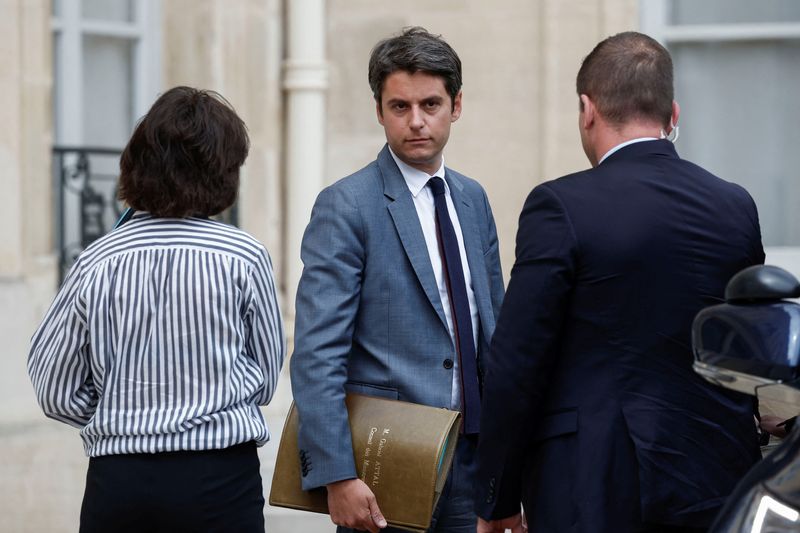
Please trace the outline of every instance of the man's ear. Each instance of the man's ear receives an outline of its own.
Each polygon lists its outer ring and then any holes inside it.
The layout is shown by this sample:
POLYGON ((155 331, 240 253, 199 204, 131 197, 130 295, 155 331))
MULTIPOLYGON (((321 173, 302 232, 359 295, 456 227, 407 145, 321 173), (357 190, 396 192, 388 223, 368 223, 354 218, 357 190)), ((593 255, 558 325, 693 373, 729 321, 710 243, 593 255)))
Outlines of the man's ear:
POLYGON ((596 119, 597 110, 591 99, 585 94, 579 95, 581 107, 581 123, 580 125, 582 129, 587 130, 593 125, 596 119))
POLYGON ((463 91, 459 91, 455 97, 453 101, 451 116, 451 122, 455 122, 460 116, 462 112, 462 97, 463 91))
POLYGON ((673 100, 672 105, 671 124, 672 128, 677 126, 680 113, 680 107, 677 101, 673 100))
POLYGON ((382 111, 381 102, 376 99, 375 104, 376 102, 376 113, 379 124, 383 126, 384 124, 382 111))

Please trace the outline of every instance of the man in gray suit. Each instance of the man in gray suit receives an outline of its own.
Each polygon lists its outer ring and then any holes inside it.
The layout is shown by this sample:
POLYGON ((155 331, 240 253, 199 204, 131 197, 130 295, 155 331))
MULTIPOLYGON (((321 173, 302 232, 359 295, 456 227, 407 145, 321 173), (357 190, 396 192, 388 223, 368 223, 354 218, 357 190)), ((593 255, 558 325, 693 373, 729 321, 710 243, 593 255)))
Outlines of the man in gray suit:
POLYGON ((448 140, 451 123, 458 119, 462 111, 461 64, 456 52, 442 39, 420 28, 408 28, 400 35, 380 42, 372 51, 368 77, 375 99, 378 122, 384 127, 387 142, 375 161, 319 193, 302 244, 303 271, 296 300, 295 350, 291 360, 292 387, 300 418, 299 443, 305 490, 326 486, 331 519, 343 532, 350 528, 375 532, 387 525, 371 490, 357 477, 344 399, 346 391, 463 411, 464 425, 452 471, 434 515, 431 531, 461 533, 475 531, 472 491, 480 404, 481 361, 488 348, 503 295, 503 287, 495 225, 486 194, 476 182, 444 166, 442 152, 448 140))

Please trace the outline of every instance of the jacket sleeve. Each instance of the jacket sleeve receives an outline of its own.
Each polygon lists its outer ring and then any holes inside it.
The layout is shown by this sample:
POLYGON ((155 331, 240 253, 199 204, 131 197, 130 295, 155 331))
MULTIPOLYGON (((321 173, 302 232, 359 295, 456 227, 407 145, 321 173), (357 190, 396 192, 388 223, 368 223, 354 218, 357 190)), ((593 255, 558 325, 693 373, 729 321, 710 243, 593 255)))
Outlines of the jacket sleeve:
POLYGON ((764 264, 765 258, 765 253, 763 249, 758 211, 754 200, 748 195, 751 216, 750 216, 753 226, 753 236, 752 240, 753 246, 752 257, 753 264, 764 264))
POLYGON ((553 191, 545 184, 534 189, 526 201, 520 219, 516 245, 516 258, 492 341, 484 390, 478 457, 479 466, 475 498, 476 514, 487 520, 504 518, 520 512, 521 488, 524 454, 529 444, 529 429, 535 425, 549 376, 556 363, 563 323, 573 283, 577 249, 577 243, 569 217, 553 191))
POLYGON ((322 191, 316 201, 301 245, 301 256, 304 266, 296 298, 295 347, 290 363, 292 388, 299 419, 298 446, 307 468, 302 480, 303 490, 309 490, 336 481, 357 477, 344 398, 348 361, 360 298, 365 256, 361 218, 355 203, 342 186, 334 186, 322 191))
POLYGON ((247 330, 247 353, 257 361, 264 377, 264 384, 255 400, 260 405, 265 405, 269 403, 274 393, 286 352, 286 346, 282 319, 275 287, 272 263, 266 250, 262 249, 258 258, 250 273, 252 296, 245 322, 247 330))
POLYGON ((95 411, 99 399, 90 372, 90 354, 86 324, 86 313, 81 304, 80 292, 81 266, 79 261, 73 267, 42 322, 32 338, 28 359, 27 369, 40 405, 46 416, 79 428, 86 425, 95 411))
POLYGON ((499 243, 494 217, 486 193, 482 190, 488 224, 488 250, 484 253, 488 259, 487 264, 487 272, 489 279, 490 291, 492 308, 496 320, 499 314, 505 291, 499 249, 499 243))

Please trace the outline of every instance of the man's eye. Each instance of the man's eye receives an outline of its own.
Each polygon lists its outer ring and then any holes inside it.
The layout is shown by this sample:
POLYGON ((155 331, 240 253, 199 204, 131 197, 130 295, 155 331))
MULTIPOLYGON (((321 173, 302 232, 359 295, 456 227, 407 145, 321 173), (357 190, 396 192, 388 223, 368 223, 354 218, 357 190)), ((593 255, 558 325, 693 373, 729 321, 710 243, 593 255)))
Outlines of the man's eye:
POLYGON ((405 104, 401 103, 396 103, 392 105, 393 109, 401 111, 402 110, 406 109, 407 106, 405 104))
POLYGON ((431 102, 427 102, 425 103, 425 107, 428 109, 435 109, 439 107, 439 102, 435 102, 433 101, 431 102))

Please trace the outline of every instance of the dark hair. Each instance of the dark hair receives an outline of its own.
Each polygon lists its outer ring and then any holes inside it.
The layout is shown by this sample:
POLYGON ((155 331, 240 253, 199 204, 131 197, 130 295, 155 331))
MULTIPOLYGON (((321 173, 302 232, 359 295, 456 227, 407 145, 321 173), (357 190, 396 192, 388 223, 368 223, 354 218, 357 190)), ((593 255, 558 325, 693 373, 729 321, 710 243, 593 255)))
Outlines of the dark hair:
POLYGON ((438 35, 434 35, 420 27, 410 27, 404 29, 400 35, 385 39, 376 44, 372 50, 369 62, 368 75, 369 84, 376 102, 380 104, 384 83, 387 77, 397 71, 405 71, 411 74, 420 71, 441 77, 451 100, 451 105, 455 104, 455 98, 461 88, 462 83, 461 62, 453 48, 438 35))
POLYGON ((643 119, 656 121, 666 127, 670 121, 674 96, 672 60, 667 50, 651 37, 637 32, 625 32, 607 38, 598 44, 583 61, 576 80, 578 95, 585 94, 591 98, 601 115, 612 124, 620 125, 632 119, 643 119))
POLYGON ((119 198, 136 210, 146 211, 158 217, 212 216, 231 206, 236 200, 239 184, 239 171, 249 152, 249 140, 245 124, 237 115, 229 103, 218 93, 179 85, 162 94, 138 124, 120 159, 119 198))

